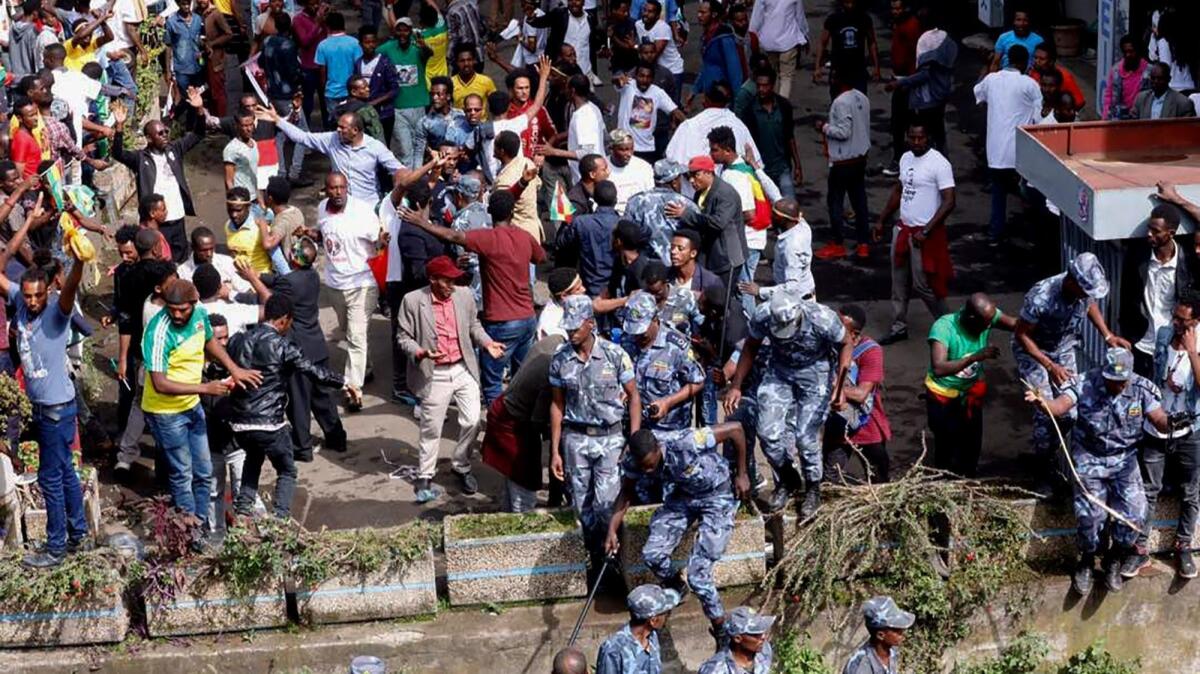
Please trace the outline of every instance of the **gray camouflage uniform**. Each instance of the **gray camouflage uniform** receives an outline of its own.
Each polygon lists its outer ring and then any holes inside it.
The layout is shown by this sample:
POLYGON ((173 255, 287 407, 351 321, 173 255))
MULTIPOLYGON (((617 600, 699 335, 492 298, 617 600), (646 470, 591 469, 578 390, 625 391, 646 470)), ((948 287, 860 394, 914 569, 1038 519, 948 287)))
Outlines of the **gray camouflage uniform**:
POLYGON ((634 195, 628 200, 623 218, 638 224, 644 233, 654 254, 667 266, 671 266, 670 251, 670 243, 675 230, 679 227, 679 219, 667 217, 664 213, 665 206, 669 203, 679 203, 685 208, 685 212, 694 211, 698 213, 699 209, 693 201, 667 187, 659 186, 654 189, 634 195))
POLYGON ((833 366, 845 335, 845 329, 837 313, 823 305, 798 299, 790 293, 775 293, 770 302, 757 306, 749 324, 749 333, 752 338, 762 340, 770 337, 770 346, 769 363, 757 391, 758 415, 758 435, 765 456, 776 471, 790 460, 794 464, 798 448, 803 477, 812 484, 821 480, 823 467, 819 434, 827 417, 833 366), (782 337, 772 332, 773 312, 782 304, 799 314, 799 326, 792 335, 782 337))
MULTIPOLYGON (((647 646, 643 648, 631 631, 630 623, 626 623, 623 628, 610 636, 601 646, 597 654, 595 674, 662 674, 661 652, 657 631, 652 631, 647 638, 647 646)), ((664 589, 657 585, 647 584, 633 589, 626 598, 632 619, 647 620, 671 610, 679 604, 679 595, 672 590, 664 589)))
MULTIPOLYGON (((486 205, 477 201, 473 201, 457 212, 450 226, 456 231, 465 232, 482 229, 490 229, 492 225, 491 217, 487 211, 486 205)), ((467 254, 468 262, 464 269, 470 276, 470 286, 481 312, 483 308, 482 300, 480 266, 478 255, 474 253, 469 253, 459 246, 454 246, 455 255, 467 254)))
MULTIPOLYGON (((767 640, 755 657, 750 669, 742 669, 734 660, 729 646, 722 647, 699 667, 699 674, 771 674, 774 655, 771 643, 767 640)), ((765 635, 776 621, 774 616, 758 614, 748 607, 742 606, 731 611, 724 625, 726 634, 730 640, 736 636, 749 634, 754 635, 765 635)))
MULTIPOLYGON (((655 474, 663 482, 664 502, 650 519, 648 537, 642 553, 645 564, 662 581, 669 581, 678 575, 672 564, 671 555, 690 526, 698 523, 695 542, 687 566, 687 583, 699 600, 708 619, 723 617, 724 611, 713 577, 713 567, 723 554, 733 528, 733 520, 738 503, 733 494, 729 467, 710 427, 673 431, 655 432, 663 457, 655 474)), ((633 464, 631 454, 621 463, 625 479, 635 480, 646 474, 633 464)))

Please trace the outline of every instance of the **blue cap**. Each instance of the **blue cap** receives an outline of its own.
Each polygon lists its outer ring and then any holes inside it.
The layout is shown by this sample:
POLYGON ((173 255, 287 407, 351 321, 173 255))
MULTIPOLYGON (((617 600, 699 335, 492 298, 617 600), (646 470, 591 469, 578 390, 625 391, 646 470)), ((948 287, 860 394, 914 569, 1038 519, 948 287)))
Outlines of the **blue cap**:
POLYGON ((1107 296, 1109 289, 1109 284, 1103 266, 1093 253, 1080 253, 1069 263, 1069 272, 1086 294, 1093 299, 1101 299, 1107 296))
POLYGON ((563 300, 563 316, 561 320, 561 326, 565 331, 570 332, 579 328, 589 319, 593 318, 592 302, 591 298, 585 295, 572 295, 563 300))
POLYGON ((649 293, 639 289, 630 296, 625 306, 626 313, 623 323, 623 332, 634 336, 644 334, 658 314, 658 307, 655 298, 649 293))
POLYGON ((640 620, 645 620, 667 612, 676 607, 680 601, 680 595, 674 590, 666 589, 654 584, 644 584, 633 589, 627 597, 627 606, 633 618, 640 620))
POLYGON ((770 324, 770 331, 772 336, 779 339, 788 339, 794 336, 800 325, 801 311, 801 300, 789 292, 781 290, 774 293, 769 300, 770 324))
POLYGON ((748 634, 753 635, 765 634, 772 626, 776 620, 775 616, 758 614, 753 608, 742 606, 731 611, 725 623, 726 632, 729 637, 748 634))
POLYGON ((653 164, 654 179, 657 184, 665 184, 687 173, 687 168, 683 165, 673 160, 664 158, 657 161, 653 164))
POLYGON ((910 628, 915 622, 914 614, 900 609, 890 596, 876 596, 863 603, 863 613, 866 626, 871 631, 882 629, 898 629, 905 630, 910 628))
POLYGON ((1115 381, 1128 381, 1132 376, 1134 369, 1134 359, 1132 354, 1129 350, 1119 347, 1112 347, 1107 349, 1102 374, 1103 378, 1115 381))

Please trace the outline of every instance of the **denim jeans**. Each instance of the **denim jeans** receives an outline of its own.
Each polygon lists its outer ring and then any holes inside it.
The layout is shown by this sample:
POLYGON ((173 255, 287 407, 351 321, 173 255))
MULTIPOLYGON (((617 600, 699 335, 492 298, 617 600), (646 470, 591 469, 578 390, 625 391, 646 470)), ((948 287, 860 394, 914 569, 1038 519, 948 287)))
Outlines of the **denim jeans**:
POLYGON ((501 394, 503 381, 506 367, 511 366, 511 371, 515 373, 531 347, 537 323, 536 316, 531 318, 499 322, 483 322, 484 329, 493 340, 505 345, 505 353, 499 358, 494 358, 485 350, 480 351, 481 385, 484 405, 488 405, 501 394))
POLYGON ((179 91, 180 98, 186 99, 189 87, 194 87, 198 88, 204 85, 207 81, 207 75, 202 69, 199 73, 183 73, 175 72, 174 75, 179 91))
MULTIPOLYGON (((746 263, 742 266, 737 281, 754 282, 754 275, 763 252, 762 250, 748 249, 746 263)), ((744 293, 740 293, 742 305, 747 316, 752 315, 756 305, 756 298, 752 295, 744 293)))
POLYGON ((399 162, 406 167, 411 169, 423 164, 425 145, 424 135, 417 132, 424 115, 424 108, 406 108, 396 110, 393 122, 393 136, 396 156, 399 162))
POLYGON ((145 418, 159 448, 167 459, 169 491, 175 506, 184 512, 193 514, 203 523, 207 523, 212 482, 212 467, 208 441, 206 420, 202 407, 198 404, 189 410, 178 413, 146 413, 145 418))
POLYGON ((81 540, 87 533, 87 522, 84 514, 82 486, 72 464, 71 446, 74 440, 76 427, 76 403, 72 401, 58 406, 33 405, 32 428, 39 444, 39 456, 38 483, 43 495, 47 512, 47 552, 54 554, 63 554, 67 548, 68 534, 71 540, 81 540))
POLYGON ((129 91, 129 99, 132 101, 137 99, 137 86, 128 64, 121 60, 114 59, 109 61, 107 68, 108 78, 111 85, 124 88, 129 91))
POLYGON ((780 172, 776 175, 767 174, 776 184, 783 198, 795 198, 796 193, 792 170, 790 168, 780 172))
POLYGON ((294 494, 298 473, 295 465, 290 431, 281 429, 276 431, 250 431, 234 432, 238 446, 245 451, 246 457, 242 472, 241 485, 234 503, 235 512, 240 515, 248 515, 252 512, 257 494, 264 459, 269 460, 277 473, 273 502, 275 517, 289 518, 291 502, 294 494))
POLYGON ((866 165, 865 161, 835 165, 829 167, 827 203, 832 231, 832 240, 838 244, 843 244, 844 210, 844 199, 848 194, 850 202, 855 212, 855 237, 858 244, 870 244, 868 228, 868 211, 865 178, 866 165))
MULTIPOLYGON (((291 146, 292 150, 291 160, 287 165, 286 171, 283 171, 284 177, 294 180, 300 178, 304 159, 306 155, 306 148, 302 145, 291 142, 283 132, 279 131, 276 136, 276 146, 279 157, 280 170, 284 169, 284 153, 285 143, 291 146)), ((273 106, 280 116, 284 118, 288 117, 292 111, 292 100, 272 100, 273 106)), ((305 131, 309 130, 306 115, 302 115, 295 126, 305 131)), ((288 273, 284 271, 278 273, 288 273)))
POLYGON ((1172 440, 1166 440, 1144 435, 1140 448, 1140 463, 1147 502, 1146 525, 1136 541, 1140 551, 1147 546, 1150 523, 1155 517, 1156 504, 1164 483, 1164 472, 1169 461, 1172 469, 1168 479, 1179 484, 1181 493, 1180 512, 1176 532, 1177 547, 1190 550, 1193 534, 1200 510, 1200 437, 1194 430, 1190 435, 1172 440))

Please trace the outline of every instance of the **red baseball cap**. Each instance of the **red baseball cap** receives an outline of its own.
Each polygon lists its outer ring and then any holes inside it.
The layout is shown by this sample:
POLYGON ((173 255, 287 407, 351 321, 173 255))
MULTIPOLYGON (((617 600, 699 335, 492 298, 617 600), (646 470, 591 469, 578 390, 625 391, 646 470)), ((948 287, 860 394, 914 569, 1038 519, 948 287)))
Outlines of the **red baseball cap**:
POLYGON ((688 173, 698 171, 706 171, 715 173, 715 164, 712 158, 708 155, 701 155, 693 157, 689 162, 688 167, 688 173))
POLYGON ((432 277, 436 276, 453 280, 460 278, 465 274, 448 256, 443 255, 434 258, 428 261, 426 265, 426 271, 427 277, 432 277))

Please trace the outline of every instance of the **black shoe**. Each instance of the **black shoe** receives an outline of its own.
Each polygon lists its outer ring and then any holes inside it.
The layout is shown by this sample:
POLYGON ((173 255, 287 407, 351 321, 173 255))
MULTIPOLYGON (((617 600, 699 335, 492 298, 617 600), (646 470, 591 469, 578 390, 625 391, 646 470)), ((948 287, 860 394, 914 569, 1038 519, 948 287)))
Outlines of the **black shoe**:
POLYGON ((363 408, 362 402, 351 401, 347 401, 345 406, 348 413, 355 413, 360 412, 363 408))
POLYGON ((799 516, 802 521, 810 518, 816 513, 820 506, 821 501, 820 496, 820 482, 814 482, 809 485, 804 495, 799 508, 799 516))
POLYGON ((296 462, 302 462, 306 463, 313 462, 314 458, 314 449, 310 447, 311 448, 296 448, 293 455, 296 462))
POLYGON ((364 385, 369 384, 373 382, 375 378, 375 374, 373 370, 369 369, 364 376, 364 385))
POLYGON ((1139 575, 1141 570, 1151 565, 1151 560, 1149 556, 1144 554, 1140 554, 1135 552, 1124 557, 1123 561, 1119 564, 1119 573, 1124 578, 1133 578, 1139 575))
POLYGON ((679 604, 682 604, 684 600, 689 593, 690 589, 680 573, 676 573, 672 578, 659 584, 662 588, 675 591, 679 597, 679 604))
POLYGON ((464 473, 457 473, 463 493, 467 495, 473 495, 478 493, 478 482, 474 475, 470 472, 464 473))
POLYGON ((1105 586, 1109 593, 1119 593, 1123 587, 1124 580, 1122 574, 1122 568, 1124 565, 1119 563, 1115 560, 1106 563, 1105 574, 1105 586))
POLYGON ((780 484, 775 487, 768 504, 768 508, 770 512, 777 512, 785 508, 791 496, 791 491, 785 486, 780 484))
POLYGON ((50 568, 58 566, 65 560, 66 552, 57 554, 46 551, 40 552, 32 553, 25 556, 22 561, 25 566, 33 568, 50 568))
POLYGON ((67 554, 74 554, 82 552, 88 552, 95 549, 95 545, 92 539, 86 536, 82 536, 78 538, 68 540, 67 547, 67 554))
POLYGON ((1094 559, 1090 557, 1086 557, 1078 563, 1072 577, 1072 589, 1078 594, 1085 597, 1091 592, 1093 581, 1094 559))
POLYGON ((322 444, 322 448, 330 451, 342 453, 347 451, 347 439, 345 431, 341 430, 339 425, 339 431, 327 434, 322 444))
POLYGON ((1177 551, 1178 573, 1180 577, 1187 579, 1197 578, 1197 569, 1191 549, 1181 549, 1177 551))
POLYGON ((885 346, 907 340, 909 336, 907 330, 903 330, 890 332, 878 341, 879 345, 885 346))

